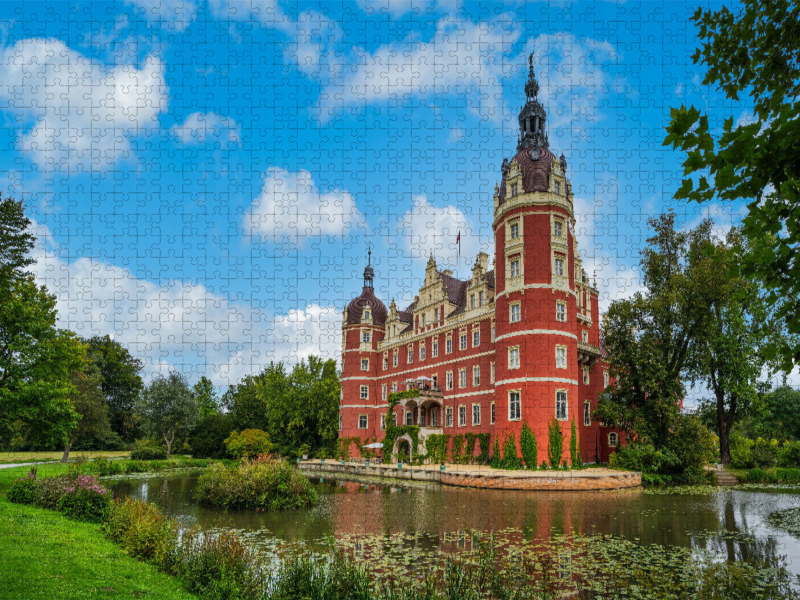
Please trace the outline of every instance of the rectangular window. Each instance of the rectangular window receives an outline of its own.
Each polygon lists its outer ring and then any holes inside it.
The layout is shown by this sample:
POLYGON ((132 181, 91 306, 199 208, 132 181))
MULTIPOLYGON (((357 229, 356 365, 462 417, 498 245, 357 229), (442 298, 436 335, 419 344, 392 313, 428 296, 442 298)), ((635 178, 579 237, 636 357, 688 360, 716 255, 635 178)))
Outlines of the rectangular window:
POLYGON ((508 369, 515 369, 520 367, 520 354, 519 347, 513 347, 509 349, 509 364, 508 369))
POLYGON ((567 351, 565 346, 556 346, 556 367, 560 369, 567 369, 567 362, 566 353, 567 351))
POLYGON ((480 386, 480 366, 473 366, 473 386, 480 386))
POLYGON ((407 363, 409 364, 413 363, 413 359, 414 355, 413 345, 408 346, 407 357, 407 363))
POLYGON ((516 196, 518 191, 518 187, 517 184, 512 184, 511 189, 511 196, 514 197, 516 196))
POLYGON ((521 393, 518 391, 509 392, 509 420, 521 420, 521 393))
POLYGON ((420 361, 425 360, 426 356, 426 347, 423 345, 421 345, 420 348, 420 361))
POLYGON ((360 388, 360 399, 364 400, 368 399, 368 395, 369 387, 365 385, 361 385, 360 388))
POLYGON ((609 383, 609 376, 608 371, 604 371, 603 375, 604 383, 604 388, 608 387, 609 383))
POLYGON ((490 419, 491 419, 490 423, 493 424, 495 423, 495 402, 491 402, 490 407, 490 419))
POLYGON ((510 277, 516 277, 520 275, 520 259, 516 258, 510 261, 510 277))
POLYGON ((364 371, 368 371, 369 369, 369 359, 361 359, 361 370, 364 371))
POLYGON ((472 404, 472 425, 480 425, 480 404, 472 404))
POLYGON ((432 377, 432 387, 434 390, 438 390, 438 376, 437 374, 433 374, 432 377))
POLYGON ((584 401, 584 426, 591 426, 591 408, 590 401, 584 401))
POLYGON ((445 426, 448 427, 452 427, 453 423, 453 411, 452 407, 449 407, 445 409, 445 426))
POLYGON ((384 414, 382 414, 380 420, 380 428, 381 430, 385 430, 386 426, 386 415, 384 414))
POLYGON ((561 258, 556 258, 555 261, 555 274, 558 276, 563 276, 564 274, 564 260, 561 258))
POLYGON ((361 429, 367 429, 368 423, 368 416, 366 415, 359 415, 358 428, 361 429))
POLYGON ((397 382, 394 382, 392 385, 392 393, 396 393, 397 391, 397 382))
POLYGON ((618 444, 618 437, 617 433, 611 432, 613 433, 609 433, 608 437, 609 441, 609 447, 614 448, 616 448, 618 444))
POLYGON ((554 223, 554 236, 557 237, 563 237, 563 222, 559 220, 555 220, 554 223))
POLYGON ((495 325, 496 324, 492 323, 491 330, 491 341, 494 342, 495 342, 495 325))
POLYGON ((460 350, 463 350, 462 351, 467 349, 467 334, 466 332, 462 332, 460 336, 460 350))
POLYGON ((438 340, 434 340, 432 344, 432 357, 438 357, 438 340))
POLYGON ((393 366, 396 367, 398 366, 398 352, 396 349, 393 355, 393 366))
POLYGON ((519 237, 519 224, 517 223, 512 223, 510 226, 510 237, 512 240, 520 238, 519 237))
POLYGON ((447 338, 446 341, 446 352, 447 354, 452 353, 452 340, 451 338, 447 338))
POLYGON ((458 408, 458 425, 461 426, 466 426, 466 406, 462 405, 461 404, 458 408))
POLYGON ((493 362, 491 363, 490 376, 490 383, 495 383, 495 363, 493 362))
POLYGON ((556 390, 556 420, 567 420, 567 392, 564 390, 556 390))
POLYGON ((393 425, 397 427, 398 417, 397 413, 393 413, 393 425))
POLYGON ((387 386, 388 385, 384 384, 382 386, 382 399, 385 400, 387 399, 387 386))
POLYGON ((362 334, 362 342, 367 343, 371 342, 370 341, 370 332, 368 331, 363 331, 362 334))
POLYGON ((471 294, 470 297, 470 308, 472 309, 476 308, 476 298, 475 294, 471 294))
POLYGON ((388 366, 388 359, 385 355, 383 358, 383 370, 387 370, 388 366))
POLYGON ((410 411, 406 411, 405 416, 405 424, 408 426, 413 425, 413 413, 410 411))
POLYGON ((476 329, 473 329, 473 340, 472 344, 474 348, 480 345, 480 331, 478 328, 474 328, 476 329))
POLYGON ((589 371, 589 367, 584 365, 583 370, 583 382, 585 385, 589 385, 590 383, 589 371))
POLYGON ((363 315, 363 319, 366 320, 370 320, 371 318, 371 314, 369 309, 364 309, 363 315))
POLYGON ((460 388, 462 388, 466 387, 467 381, 466 369, 464 368, 463 368, 459 370, 459 384, 460 388))
POLYGON ((452 371, 448 371, 446 374, 446 389, 448 390, 452 390, 453 386, 453 375, 452 371))
POLYGON ((560 322, 566 322, 567 319, 566 314, 566 303, 561 301, 556 301, 556 320, 560 322))
POLYGON ((510 305, 510 322, 515 323, 521 321, 521 307, 520 303, 514 303, 510 305))
POLYGON ((584 343, 588 343, 588 332, 586 331, 582 331, 582 340, 584 343))
POLYGON ((560 182, 556 181, 554 185, 556 195, 560 195, 561 191, 561 189, 560 182))
POLYGON ((483 291, 482 291, 480 292, 479 293, 479 306, 481 306, 481 308, 484 304, 484 297, 485 295, 483 291))

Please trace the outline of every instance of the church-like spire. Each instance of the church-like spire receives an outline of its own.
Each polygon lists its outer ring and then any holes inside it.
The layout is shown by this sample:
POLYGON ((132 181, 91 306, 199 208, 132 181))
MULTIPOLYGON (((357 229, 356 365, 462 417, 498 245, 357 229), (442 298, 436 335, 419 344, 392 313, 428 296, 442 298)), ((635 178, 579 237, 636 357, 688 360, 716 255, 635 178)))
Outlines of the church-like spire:
POLYGON ((374 270, 371 266, 371 247, 368 247, 368 264, 364 271, 364 283, 363 287, 365 288, 373 289, 374 270))
POLYGON ((546 112, 538 100, 538 95, 540 87, 535 75, 533 65, 533 52, 529 56, 529 66, 528 79, 525 85, 526 102, 519 114, 520 135, 518 143, 518 151, 527 148, 535 149, 541 147, 547 148, 549 144, 546 129, 546 112))

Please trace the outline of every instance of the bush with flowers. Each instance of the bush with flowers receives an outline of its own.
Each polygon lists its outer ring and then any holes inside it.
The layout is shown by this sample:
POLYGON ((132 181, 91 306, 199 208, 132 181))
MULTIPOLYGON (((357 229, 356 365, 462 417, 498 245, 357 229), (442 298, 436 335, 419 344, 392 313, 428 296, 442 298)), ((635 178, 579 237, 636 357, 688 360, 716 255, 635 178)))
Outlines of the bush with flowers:
POLYGON ((77 476, 59 499, 57 505, 58 510, 71 518, 92 522, 103 522, 108 512, 111 501, 111 492, 99 484, 93 476, 77 476))

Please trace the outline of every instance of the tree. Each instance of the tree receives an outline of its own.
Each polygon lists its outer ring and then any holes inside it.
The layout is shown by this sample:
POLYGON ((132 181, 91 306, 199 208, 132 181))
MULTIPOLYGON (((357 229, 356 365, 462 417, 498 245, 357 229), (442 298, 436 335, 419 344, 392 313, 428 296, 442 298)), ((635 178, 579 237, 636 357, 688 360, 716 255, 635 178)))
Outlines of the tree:
POLYGON ((101 387, 102 381, 99 370, 95 365, 91 365, 84 371, 73 371, 70 380, 75 390, 70 396, 74 408, 78 415, 78 420, 73 430, 67 435, 61 462, 67 462, 71 448, 80 437, 108 438, 112 433, 108 416, 108 407, 101 387))
POLYGON ((706 220, 691 231, 676 231, 674 212, 648 220, 655 233, 648 240, 640 261, 644 291, 635 293, 632 298, 613 301, 603 323, 605 348, 609 355, 610 374, 616 380, 600 397, 594 418, 643 441, 649 440, 657 448, 665 447, 685 396, 683 381, 688 369, 691 346, 707 325, 712 305, 724 291, 724 277, 707 251, 711 241, 711 220, 706 220))
POLYGON ((560 466, 563 452, 563 434, 557 420, 553 420, 548 426, 548 457, 551 468, 556 468, 560 466))
POLYGON ((131 442, 136 434, 136 420, 135 409, 138 398, 143 386, 141 375, 143 365, 141 360, 132 356, 123 345, 107 335, 93 337, 84 341, 89 359, 99 368, 102 381, 102 387, 109 409, 109 416, 112 430, 127 442, 131 442))
POLYGON ((203 376, 193 388, 193 392, 198 403, 201 415, 204 420, 207 416, 219 413, 219 401, 213 383, 207 377, 203 376))
POLYGON ((742 228, 752 248, 743 264, 745 274, 761 281, 768 291, 767 300, 776 306, 776 317, 785 319, 788 331, 795 336, 769 348, 769 354, 781 356, 783 370, 791 370, 792 362, 800 360, 800 289, 800 179, 800 59, 800 4, 786 0, 771 2, 745 1, 736 15, 723 5, 718 11, 698 9, 693 16, 702 45, 692 57, 695 64, 704 64, 709 68, 702 84, 718 86, 730 100, 738 102, 742 96, 750 96, 753 108, 753 122, 735 123, 732 115, 724 121, 720 135, 710 127, 708 116, 693 106, 673 109, 664 144, 686 152, 684 175, 698 175, 696 183, 690 176, 684 179, 674 198, 700 202, 745 200, 749 202, 742 228))
POLYGON ((209 458, 220 459, 228 456, 224 442, 234 430, 233 422, 229 414, 210 414, 203 419, 193 430, 190 436, 189 442, 193 458, 209 458))
POLYGON ((525 421, 523 423, 520 439, 521 454, 526 466, 530 469, 536 469, 538 466, 538 445, 534 434, 525 421))
POLYGON ((23 269, 34 262, 28 255, 34 243, 34 237, 28 233, 30 222, 25 216, 21 202, 7 199, 0 201, 0 430, 16 429, 25 431, 26 435, 48 445, 62 442, 75 425, 77 415, 72 407, 69 396, 74 390, 69 379, 71 372, 84 368, 84 349, 73 333, 56 327, 56 297, 48 293, 46 287, 36 285, 33 275, 23 269))
POLYGON ((738 420, 748 415, 757 405, 758 393, 765 386, 761 380, 764 374, 772 374, 778 367, 777 361, 766 361, 762 358, 768 345, 778 343, 785 337, 783 324, 775 316, 773 307, 766 299, 759 284, 737 276, 739 270, 735 268, 742 255, 742 240, 737 230, 731 230, 726 243, 718 243, 714 249, 714 256, 718 269, 726 276, 722 283, 724 288, 713 303, 706 325, 701 330, 693 347, 689 376, 692 380, 704 382, 714 395, 715 429, 719 435, 720 461, 727 465, 731 459, 729 439, 734 425, 738 420))
POLYGON ((159 375, 143 390, 139 404, 139 410, 146 430, 153 436, 159 436, 164 439, 167 449, 167 459, 171 457, 171 450, 177 431, 188 432, 192 430, 199 421, 200 413, 198 405, 184 377, 176 371, 172 371, 167 377, 159 375))

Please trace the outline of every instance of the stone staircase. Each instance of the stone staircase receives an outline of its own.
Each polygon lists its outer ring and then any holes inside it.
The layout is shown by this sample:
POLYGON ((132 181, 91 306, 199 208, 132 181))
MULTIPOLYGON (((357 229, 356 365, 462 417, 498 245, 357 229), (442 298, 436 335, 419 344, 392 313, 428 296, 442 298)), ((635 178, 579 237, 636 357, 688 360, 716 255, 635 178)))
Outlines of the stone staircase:
POLYGON ((709 467, 708 470, 714 473, 717 480, 717 485, 723 487, 729 487, 737 485, 738 481, 735 475, 724 469, 721 464, 714 467, 709 467))

